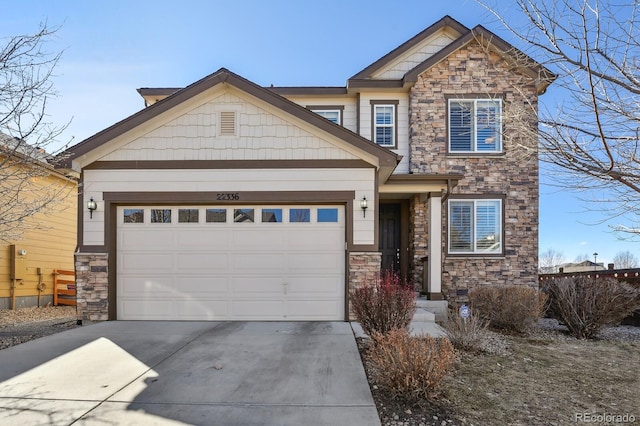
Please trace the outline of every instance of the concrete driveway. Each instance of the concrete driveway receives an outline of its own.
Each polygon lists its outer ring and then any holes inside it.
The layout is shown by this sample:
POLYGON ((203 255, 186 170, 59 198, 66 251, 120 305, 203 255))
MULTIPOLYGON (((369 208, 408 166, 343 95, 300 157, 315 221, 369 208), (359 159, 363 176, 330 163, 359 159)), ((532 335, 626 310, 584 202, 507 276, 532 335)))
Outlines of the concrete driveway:
POLYGON ((379 421, 350 325, 343 322, 140 322, 118 321, 88 325, 0 351, 0 424, 108 424, 293 425, 376 425, 379 421))

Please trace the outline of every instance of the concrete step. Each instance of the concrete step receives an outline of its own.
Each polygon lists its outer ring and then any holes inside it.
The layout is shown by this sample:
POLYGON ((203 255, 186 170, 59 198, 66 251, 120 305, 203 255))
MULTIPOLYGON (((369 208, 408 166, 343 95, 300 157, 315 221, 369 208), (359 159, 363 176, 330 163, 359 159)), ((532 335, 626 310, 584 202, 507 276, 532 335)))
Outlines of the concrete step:
POLYGON ((436 320, 436 316, 435 314, 424 309, 419 307, 417 307, 413 317, 413 321, 418 322, 435 322, 436 320))
POLYGON ((422 297, 418 297, 416 300, 416 308, 435 314, 435 321, 446 321, 448 312, 448 302, 445 300, 428 300, 422 297))

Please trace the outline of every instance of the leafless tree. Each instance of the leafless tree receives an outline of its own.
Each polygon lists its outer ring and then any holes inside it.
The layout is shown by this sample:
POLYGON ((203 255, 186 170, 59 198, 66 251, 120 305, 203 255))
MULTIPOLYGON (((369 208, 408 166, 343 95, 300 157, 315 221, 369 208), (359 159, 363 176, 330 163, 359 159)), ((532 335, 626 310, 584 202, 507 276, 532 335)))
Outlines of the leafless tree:
POLYGON ((629 250, 624 251, 620 251, 614 256, 613 261, 615 268, 620 269, 627 269, 634 268, 638 267, 638 260, 636 256, 632 254, 629 250))
POLYGON ((46 49, 47 43, 55 34, 58 28, 51 28, 42 23, 39 30, 32 34, 14 36, 0 39, 0 241, 15 241, 26 229, 42 225, 32 218, 34 214, 52 212, 54 207, 76 187, 71 181, 68 185, 52 184, 48 178, 53 172, 53 156, 45 152, 57 139, 66 126, 56 127, 50 122, 46 112, 49 100, 56 95, 52 82, 53 73, 62 53, 49 53, 46 49))
POLYGON ((590 261, 591 257, 592 259, 593 257, 586 253, 584 253, 577 255, 574 259, 574 263, 581 263, 585 261, 590 261))
POLYGON ((640 27, 639 22, 640 2, 632 0, 609 1, 589 0, 513 0, 519 16, 507 16, 504 4, 480 1, 510 32, 515 44, 523 54, 519 60, 526 62, 533 59, 556 75, 552 89, 557 101, 553 107, 548 105, 539 111, 539 154, 542 161, 551 165, 558 184, 566 188, 587 191, 591 194, 606 194, 590 201, 589 208, 605 212, 605 218, 621 223, 612 227, 630 237, 640 237, 640 27))
POLYGON ((565 263, 566 259, 564 253, 552 248, 550 248, 540 254, 539 259, 539 269, 538 267, 540 273, 557 273, 559 266, 565 263))

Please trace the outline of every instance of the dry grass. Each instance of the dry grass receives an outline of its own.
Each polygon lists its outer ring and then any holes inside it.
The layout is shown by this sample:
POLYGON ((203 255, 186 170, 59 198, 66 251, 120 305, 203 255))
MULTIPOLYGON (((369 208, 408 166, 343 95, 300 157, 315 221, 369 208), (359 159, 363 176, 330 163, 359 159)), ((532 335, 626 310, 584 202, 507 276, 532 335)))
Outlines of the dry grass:
POLYGON ((640 419, 640 410, 637 399, 640 388, 640 342, 587 341, 540 338, 509 337, 511 354, 507 356, 483 355, 478 356, 466 355, 462 356, 452 377, 447 379, 444 387, 458 419, 461 423, 519 425, 540 424, 557 425, 574 423, 576 413, 634 415, 636 419, 640 419))

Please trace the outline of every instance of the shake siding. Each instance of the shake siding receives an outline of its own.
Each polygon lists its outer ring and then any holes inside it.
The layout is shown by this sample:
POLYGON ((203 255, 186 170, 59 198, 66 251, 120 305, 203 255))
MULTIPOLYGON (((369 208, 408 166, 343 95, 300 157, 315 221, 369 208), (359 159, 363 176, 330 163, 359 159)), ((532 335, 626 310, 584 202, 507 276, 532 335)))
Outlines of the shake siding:
POLYGON ((372 113, 371 100, 381 100, 398 101, 397 122, 398 129, 397 133, 398 137, 397 145, 397 149, 390 150, 404 157, 393 173, 396 174, 409 174, 409 94, 401 92, 362 92, 360 100, 360 135, 368 139, 372 140, 372 113))
MULTIPOLYGON (((35 215, 30 223, 41 222, 43 228, 30 230, 24 233, 19 241, 11 242, 16 245, 16 249, 24 249, 28 252, 22 259, 18 258, 17 262, 25 262, 27 271, 25 278, 22 282, 17 284, 16 297, 33 296, 38 296, 38 281, 37 268, 41 268, 46 288, 42 294, 52 296, 53 277, 52 273, 53 269, 74 269, 74 253, 76 245, 76 210, 77 196, 75 183, 52 176, 42 179, 42 186, 60 185, 61 191, 61 202, 55 206, 35 215)), ((10 249, 9 244, 3 244, 0 253, 0 298, 10 298, 10 249)), ((18 299, 18 307, 22 305, 18 299)))
POLYGON ((328 142, 300 127, 295 126, 270 112, 246 101, 232 94, 227 93, 190 111, 175 119, 170 121, 99 159, 104 161, 189 160, 244 160, 327 159, 359 159, 356 155, 328 142), (239 136, 218 136, 218 113, 223 110, 237 111, 239 136))
POLYGON ((365 169, 271 169, 231 170, 88 170, 84 171, 85 198, 93 196, 99 203, 98 209, 90 220, 87 212, 84 216, 84 245, 104 245, 104 215, 103 192, 180 192, 195 191, 202 192, 283 191, 357 191, 353 205, 354 231, 353 240, 354 244, 373 244, 374 214, 372 204, 364 218, 358 202, 364 195, 370 200, 375 200, 375 168, 365 169))
POLYGON ((402 79, 406 73, 414 68, 452 42, 456 38, 442 31, 426 39, 420 44, 409 50, 382 69, 372 74, 372 79, 402 79))

